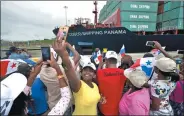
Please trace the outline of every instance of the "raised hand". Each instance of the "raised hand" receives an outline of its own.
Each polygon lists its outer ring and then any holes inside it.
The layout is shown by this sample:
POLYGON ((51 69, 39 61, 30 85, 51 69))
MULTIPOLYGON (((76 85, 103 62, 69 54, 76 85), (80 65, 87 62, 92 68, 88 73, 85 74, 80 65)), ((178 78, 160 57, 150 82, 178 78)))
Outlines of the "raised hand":
POLYGON ((56 52, 61 55, 61 53, 66 51, 66 47, 65 40, 62 40, 62 42, 58 40, 55 40, 52 46, 52 47, 55 51, 56 52))
POLYGON ((47 60, 47 61, 50 65, 52 68, 57 69, 58 67, 58 65, 55 59, 54 58, 52 51, 51 53, 51 58, 50 59, 52 60, 47 60))
POLYGON ((155 43, 154 48, 158 49, 162 49, 162 47, 160 43, 156 41, 152 41, 155 43))
POLYGON ((63 31, 59 30, 57 36, 57 40, 61 42, 62 42, 63 38, 64 40, 64 35, 63 31))

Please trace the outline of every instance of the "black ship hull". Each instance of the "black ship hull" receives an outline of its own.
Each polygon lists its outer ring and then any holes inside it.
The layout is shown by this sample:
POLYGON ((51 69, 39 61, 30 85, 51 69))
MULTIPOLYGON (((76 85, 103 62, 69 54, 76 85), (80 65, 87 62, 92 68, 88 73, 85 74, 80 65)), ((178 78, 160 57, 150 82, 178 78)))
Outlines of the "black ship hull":
POLYGON ((104 48, 108 48, 108 50, 113 50, 117 52, 119 52, 123 44, 125 45, 126 52, 129 53, 134 53, 149 52, 150 48, 146 46, 145 45, 147 41, 158 41, 162 46, 166 46, 166 50, 169 51, 175 51, 179 49, 184 49, 184 35, 137 35, 133 33, 127 29, 123 27, 107 28, 101 28, 91 29, 87 29, 81 26, 76 26, 75 28, 71 28, 70 26, 67 36, 67 41, 73 45, 78 49, 82 49, 86 47, 84 46, 91 46, 94 48, 100 48, 101 50, 104 48), (81 42, 86 43, 88 43, 88 45, 83 44, 83 45, 80 44, 81 42))

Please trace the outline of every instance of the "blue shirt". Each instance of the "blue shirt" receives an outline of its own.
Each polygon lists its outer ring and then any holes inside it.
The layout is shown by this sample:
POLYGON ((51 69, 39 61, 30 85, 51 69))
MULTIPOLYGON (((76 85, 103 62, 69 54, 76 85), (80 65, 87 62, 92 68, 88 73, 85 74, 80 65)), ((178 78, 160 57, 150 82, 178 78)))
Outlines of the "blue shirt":
POLYGON ((40 114, 44 113, 48 110, 48 106, 46 96, 46 92, 44 87, 45 87, 43 83, 40 79, 41 78, 36 78, 32 86, 31 92, 32 92, 31 96, 34 101, 33 104, 35 108, 35 112, 32 111, 32 107, 30 106, 28 106, 29 114, 33 114, 32 115, 36 114, 40 114))
POLYGON ((10 54, 9 59, 16 59, 14 60, 19 59, 23 59, 22 55, 15 53, 11 53, 11 56, 10 54))
POLYGON ((25 59, 29 58, 26 54, 22 54, 12 53, 11 54, 9 57, 9 59, 16 59, 14 60, 21 59, 25 59))

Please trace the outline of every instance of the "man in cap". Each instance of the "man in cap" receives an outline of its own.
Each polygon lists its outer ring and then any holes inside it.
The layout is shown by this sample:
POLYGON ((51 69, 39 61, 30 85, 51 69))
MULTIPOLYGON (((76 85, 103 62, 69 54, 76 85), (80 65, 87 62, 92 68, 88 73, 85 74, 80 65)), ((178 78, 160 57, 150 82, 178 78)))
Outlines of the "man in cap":
POLYGON ((125 80, 126 82, 126 78, 124 75, 124 70, 122 69, 117 68, 117 57, 118 57, 116 52, 112 51, 108 51, 105 56, 105 62, 106 68, 104 69, 102 69, 103 63, 102 61, 100 62, 99 67, 97 73, 97 78, 99 86, 100 94, 101 92, 102 97, 106 99, 106 103, 105 104, 101 104, 100 109, 102 115, 118 115, 118 108, 120 100, 121 99, 124 86, 125 80))

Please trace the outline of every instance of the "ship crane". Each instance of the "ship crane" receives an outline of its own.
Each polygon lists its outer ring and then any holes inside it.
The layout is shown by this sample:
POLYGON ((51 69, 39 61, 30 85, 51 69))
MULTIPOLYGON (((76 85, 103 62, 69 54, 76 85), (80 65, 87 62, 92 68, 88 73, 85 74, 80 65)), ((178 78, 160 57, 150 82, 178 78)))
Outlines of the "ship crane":
POLYGON ((95 1, 93 2, 95 6, 95 10, 93 12, 95 15, 94 20, 94 24, 97 25, 97 13, 98 15, 97 6, 97 1, 95 1))

